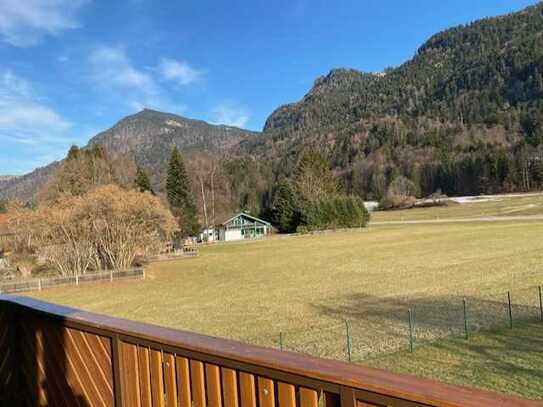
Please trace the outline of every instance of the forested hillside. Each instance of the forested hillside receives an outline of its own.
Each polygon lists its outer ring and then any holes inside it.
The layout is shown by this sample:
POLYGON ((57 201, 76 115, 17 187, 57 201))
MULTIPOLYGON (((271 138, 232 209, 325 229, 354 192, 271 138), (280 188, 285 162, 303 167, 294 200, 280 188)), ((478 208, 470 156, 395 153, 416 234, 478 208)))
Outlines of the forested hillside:
POLYGON ((265 126, 265 137, 255 140, 248 150, 267 155, 276 165, 279 172, 289 172, 293 164, 288 158, 310 145, 326 149, 336 170, 349 190, 367 197, 380 197, 394 178, 401 174, 415 182, 423 196, 440 188, 448 194, 474 194, 486 192, 530 190, 543 187, 543 8, 541 4, 515 14, 482 20, 467 26, 460 26, 435 35, 422 45, 414 58, 403 65, 380 74, 370 74, 344 69, 334 70, 316 81, 314 86, 300 102, 278 108, 268 119, 265 126))
MULTIPOLYGON (((185 159, 195 192, 202 202, 212 196, 223 213, 243 209, 270 215, 278 187, 283 179, 290 178, 304 153, 310 150, 318 150, 324 154, 345 192, 366 199, 382 199, 393 185, 407 185, 417 196, 425 196, 439 190, 449 195, 526 191, 543 188, 543 3, 517 13, 483 20, 436 34, 420 47, 415 56, 404 64, 381 73, 364 73, 350 69, 336 69, 316 80, 314 86, 300 102, 279 107, 267 120, 262 134, 226 126, 217 126, 164 113, 147 110, 128 117, 90 141, 90 146, 102 144, 111 156, 129 157, 148 174, 154 190, 159 194, 164 191, 167 163, 173 147, 177 147, 185 159)), ((0 197, 31 198, 52 170, 47 168, 0 184, 0 197)))

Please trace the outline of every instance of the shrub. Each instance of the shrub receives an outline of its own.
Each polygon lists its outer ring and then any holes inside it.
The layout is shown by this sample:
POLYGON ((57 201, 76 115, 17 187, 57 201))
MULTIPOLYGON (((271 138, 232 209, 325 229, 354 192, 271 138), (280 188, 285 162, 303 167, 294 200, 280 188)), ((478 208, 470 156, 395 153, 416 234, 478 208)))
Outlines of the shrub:
POLYGON ((380 207, 384 209, 393 209, 408 208, 414 206, 416 201, 417 188, 413 182, 404 176, 398 176, 390 184, 385 195, 380 202, 380 207))
POLYGON ((343 195, 338 195, 328 199, 324 199, 308 205, 302 209, 301 223, 314 229, 327 229, 340 228, 365 227, 369 220, 369 213, 365 207, 361 199, 353 196, 343 195))

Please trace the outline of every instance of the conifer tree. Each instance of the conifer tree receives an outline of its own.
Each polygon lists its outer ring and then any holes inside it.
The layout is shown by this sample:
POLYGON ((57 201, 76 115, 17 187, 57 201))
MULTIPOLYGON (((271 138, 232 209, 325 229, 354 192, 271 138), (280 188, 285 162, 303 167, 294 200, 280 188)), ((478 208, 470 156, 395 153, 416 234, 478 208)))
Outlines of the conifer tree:
POLYGON ((190 182, 182 157, 175 146, 171 154, 167 176, 166 185, 167 198, 171 209, 174 214, 179 220, 180 229, 183 236, 189 236, 197 234, 199 230, 199 226, 196 216, 196 208, 190 182))
POLYGON ((79 153, 80 151, 77 145, 72 145, 69 150, 66 158, 68 161, 78 159, 79 157, 79 153))
POLYGON ((138 165, 136 171, 135 181, 134 181, 136 189, 140 192, 144 192, 147 191, 154 195, 154 192, 152 188, 150 180, 148 175, 144 169, 138 165))

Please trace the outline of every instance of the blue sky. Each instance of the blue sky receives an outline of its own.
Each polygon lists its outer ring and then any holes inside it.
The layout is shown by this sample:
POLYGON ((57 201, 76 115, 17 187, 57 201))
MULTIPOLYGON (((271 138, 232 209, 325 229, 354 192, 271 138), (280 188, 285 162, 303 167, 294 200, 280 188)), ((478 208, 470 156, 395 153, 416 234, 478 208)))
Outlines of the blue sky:
POLYGON ((323 0, 192 0, 0 0, 0 174, 22 174, 64 156, 70 144, 84 145, 96 133, 109 127, 123 117, 147 107, 213 122, 260 130, 267 116, 279 105, 298 100, 307 92, 316 78, 337 67, 347 67, 373 72, 405 62, 429 36, 450 26, 467 23, 482 17, 506 13, 537 3, 532 0, 463 0, 447 1, 425 0, 338 0, 334 2, 323 0))

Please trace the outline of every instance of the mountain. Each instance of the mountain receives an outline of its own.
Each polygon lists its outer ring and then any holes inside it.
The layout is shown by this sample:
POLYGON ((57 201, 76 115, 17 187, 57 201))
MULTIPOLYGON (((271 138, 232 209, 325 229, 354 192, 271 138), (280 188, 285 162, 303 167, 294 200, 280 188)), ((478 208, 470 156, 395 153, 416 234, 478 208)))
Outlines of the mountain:
POLYGON ((412 180, 423 196, 439 189, 451 195, 506 191, 518 191, 543 188, 543 3, 519 12, 499 17, 485 19, 436 34, 420 47, 415 57, 398 67, 382 73, 365 73, 350 69, 336 69, 316 80, 314 85, 301 101, 279 107, 267 118, 263 136, 244 145, 245 153, 265 155, 279 177, 289 174, 301 150, 309 148, 317 148, 328 152, 332 164, 347 190, 365 197, 380 198, 393 178, 402 175, 412 180))
POLYGON ((58 163, 54 162, 44 167, 40 167, 29 173, 22 176, 13 177, 11 176, 5 176, 0 179, 0 199, 18 199, 24 201, 28 201, 32 199, 34 195, 47 181, 53 170, 57 167, 58 163))
MULTIPOLYGON (((189 156, 200 154, 208 156, 224 156, 234 147, 243 141, 255 136, 259 133, 223 125, 214 125, 198 120, 194 120, 171 114, 146 109, 138 113, 127 117, 121 120, 110 129, 98 134, 89 141, 88 147, 98 144, 103 145, 109 153, 113 155, 134 158, 137 163, 148 170, 157 183, 166 166, 167 161, 174 145, 189 156)), ((8 180, 4 182, 0 181, 0 198, 16 198, 24 200, 30 200, 46 180, 59 163, 54 163, 46 167, 38 169, 26 175, 8 180)))
MULTIPOLYGON (((111 153, 131 155, 150 172, 155 185, 160 183, 167 158, 173 146, 178 146, 190 161, 206 155, 208 162, 218 163, 222 169, 222 185, 236 200, 235 206, 256 211, 270 209, 276 181, 290 175, 302 152, 308 149, 318 149, 328 154, 330 163, 346 191, 367 198, 380 199, 395 178, 402 176, 412 181, 421 197, 440 189, 449 195, 523 191, 543 188, 543 3, 515 13, 481 20, 468 25, 455 27, 434 35, 418 49, 414 57, 400 66, 381 73, 366 73, 351 69, 335 69, 317 80, 301 101, 278 107, 266 121, 262 134, 224 126, 217 126, 164 113, 146 110, 122 120, 112 128, 96 136, 89 144, 104 144, 111 153)), ((38 184, 36 172, 0 185, 0 196, 30 196, 38 184)), ((41 177, 49 170, 42 169, 41 177)))
POLYGON ((543 92, 543 3, 513 14, 482 20, 469 25, 456 27, 437 34, 420 47, 415 57, 396 69, 389 69, 386 73, 372 74, 343 69, 333 70, 326 76, 318 79, 311 90, 300 102, 280 107, 268 119, 264 129, 296 129, 320 127, 324 125, 339 125, 376 115, 407 115, 411 117, 432 117, 444 120, 491 124, 503 122, 501 115, 515 107, 539 107, 543 92))

